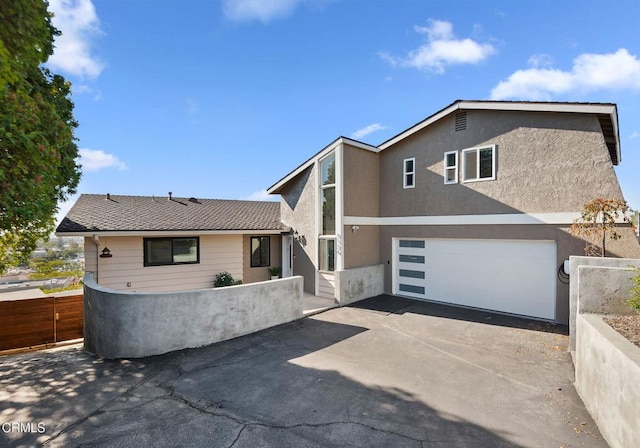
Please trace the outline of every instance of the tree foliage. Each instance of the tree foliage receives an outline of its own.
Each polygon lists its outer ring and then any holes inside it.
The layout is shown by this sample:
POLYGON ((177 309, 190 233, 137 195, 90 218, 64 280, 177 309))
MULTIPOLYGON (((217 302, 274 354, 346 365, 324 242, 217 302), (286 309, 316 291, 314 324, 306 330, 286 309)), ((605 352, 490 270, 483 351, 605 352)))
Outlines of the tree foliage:
POLYGON ((623 236, 618 232, 616 225, 617 220, 621 219, 625 222, 629 222, 628 212, 629 208, 625 200, 615 199, 597 198, 586 203, 579 219, 575 220, 570 229, 571 234, 576 237, 585 239, 586 243, 584 250, 586 255, 591 256, 599 256, 604 257, 606 254, 606 243, 607 239, 618 240, 623 236))
POLYGON ((41 66, 52 53, 54 37, 60 34, 52 25, 47 1, 41 0, 0 0, 0 103, 0 272, 26 259, 38 242, 52 232, 58 202, 73 194, 80 178, 80 168, 76 163, 78 151, 74 134, 77 123, 74 118, 70 84, 62 77, 41 66))

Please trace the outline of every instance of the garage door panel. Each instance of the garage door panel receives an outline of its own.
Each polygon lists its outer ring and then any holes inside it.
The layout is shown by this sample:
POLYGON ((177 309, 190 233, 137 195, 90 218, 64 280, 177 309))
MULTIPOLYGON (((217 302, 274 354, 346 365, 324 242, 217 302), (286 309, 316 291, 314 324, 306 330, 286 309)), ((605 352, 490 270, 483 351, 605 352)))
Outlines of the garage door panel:
POLYGON ((424 248, 415 247, 415 243, 404 243, 404 248, 397 244, 398 257, 396 261, 396 292, 402 295, 455 304, 547 319, 555 319, 555 295, 556 243, 551 241, 479 240, 424 240, 424 248), (423 294, 410 286, 425 286, 423 294), (424 284, 422 278, 417 278, 415 272, 424 272, 424 284), (408 286, 401 288, 401 283, 408 286))

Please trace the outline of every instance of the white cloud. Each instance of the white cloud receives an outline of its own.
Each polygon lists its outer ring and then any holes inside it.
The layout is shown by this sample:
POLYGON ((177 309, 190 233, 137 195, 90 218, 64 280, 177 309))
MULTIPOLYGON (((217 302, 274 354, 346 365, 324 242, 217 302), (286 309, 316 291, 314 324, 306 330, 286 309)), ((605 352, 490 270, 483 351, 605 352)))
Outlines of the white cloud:
POLYGON ((542 67, 548 67, 552 66, 552 59, 549 55, 545 54, 535 54, 529 58, 528 63, 531 67, 537 68, 542 67))
POLYGON ((382 125, 378 123, 374 123, 369 125, 354 132, 351 136, 352 138, 357 139, 361 138, 371 133, 381 130, 387 129, 387 127, 382 125))
POLYGON ((588 91, 608 89, 613 90, 640 90, 640 60, 625 49, 620 49, 614 53, 604 54, 583 54, 574 59, 571 71, 564 71, 557 69, 536 67, 537 59, 530 59, 531 68, 516 71, 505 80, 500 82, 491 92, 491 98, 496 100, 512 98, 535 100, 547 100, 553 95, 569 93, 577 91, 588 91))
POLYGON ((79 161, 84 171, 97 171, 106 168, 115 168, 119 170, 126 170, 127 168, 126 164, 118 159, 117 157, 112 154, 108 154, 101 150, 84 149, 79 150, 80 157, 79 161))
POLYGON ((103 33, 100 27, 100 23, 93 4, 90 0, 51 0, 49 6, 50 11, 54 13, 53 25, 63 33, 55 39, 55 46, 54 53, 49 59, 47 64, 54 69, 85 78, 96 78, 104 68, 104 64, 92 54, 91 47, 92 38, 103 33))
POLYGON ((634 139, 640 137, 640 133, 637 131, 635 131, 631 133, 629 137, 630 139, 634 139))
POLYGON ((274 202, 279 200, 280 199, 278 195, 274 195, 268 194, 266 190, 262 190, 255 192, 250 195, 245 199, 247 200, 258 201, 270 201, 274 202))
POLYGON ((482 44, 468 38, 462 39, 456 38, 453 32, 453 26, 450 22, 435 20, 429 20, 429 25, 425 27, 415 26, 414 30, 418 33, 427 35, 428 42, 413 50, 409 51, 406 57, 399 57, 384 53, 380 53, 381 58, 394 66, 401 66, 427 70, 437 73, 444 73, 446 67, 451 65, 468 64, 477 64, 495 53, 495 48, 490 44, 482 44))
POLYGON ((237 22, 243 22, 247 21, 258 20, 266 24, 273 20, 288 17, 303 0, 224 0, 223 5, 223 12, 227 19, 237 22))

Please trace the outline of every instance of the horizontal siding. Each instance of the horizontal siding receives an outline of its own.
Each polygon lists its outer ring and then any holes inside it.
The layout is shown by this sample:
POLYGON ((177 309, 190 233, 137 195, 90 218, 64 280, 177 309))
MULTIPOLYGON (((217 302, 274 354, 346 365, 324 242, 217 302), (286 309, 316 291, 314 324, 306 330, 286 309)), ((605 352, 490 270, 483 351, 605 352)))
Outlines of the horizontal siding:
POLYGON ((319 275, 319 288, 318 295, 322 297, 335 298, 335 275, 331 273, 325 273, 321 272, 319 275))
MULTIPOLYGON (((144 267, 143 250, 143 237, 102 237, 100 252, 104 246, 109 248, 113 256, 109 258, 98 258, 98 281, 100 285, 119 290, 162 292, 208 288, 212 287, 215 275, 224 271, 230 272, 235 279, 242 280, 243 266, 242 235, 209 235, 200 237, 200 262, 196 264, 144 267), (131 283, 130 288, 126 283, 131 283)), ((97 255, 93 253, 94 260, 97 255)))

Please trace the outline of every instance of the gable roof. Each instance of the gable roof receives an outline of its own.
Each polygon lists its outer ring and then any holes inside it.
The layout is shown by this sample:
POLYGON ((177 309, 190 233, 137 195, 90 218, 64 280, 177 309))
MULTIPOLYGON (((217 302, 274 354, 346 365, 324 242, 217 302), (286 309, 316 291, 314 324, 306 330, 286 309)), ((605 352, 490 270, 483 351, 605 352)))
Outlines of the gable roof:
POLYGON ((407 129, 392 137, 377 146, 373 146, 368 144, 343 137, 338 138, 267 189, 269 194, 278 194, 283 186, 310 166, 317 160, 334 149, 340 144, 345 143, 377 153, 382 151, 428 126, 457 111, 464 110, 490 110, 511 111, 596 114, 613 164, 618 165, 621 160, 618 125, 617 108, 615 104, 609 103, 550 102, 499 101, 481 100, 457 100, 449 105, 407 129))
POLYGON ((280 192, 280 188, 290 180, 298 175, 314 163, 316 159, 320 159, 332 151, 341 144, 345 144, 345 143, 358 148, 374 152, 379 152, 378 148, 359 141, 342 136, 340 136, 308 159, 291 172, 282 178, 266 190, 268 194, 277 194, 280 192))
POLYGON ((597 116, 613 164, 618 165, 621 160, 621 156, 619 140, 617 108, 615 104, 609 103, 550 102, 497 101, 481 100, 458 100, 402 132, 380 144, 377 148, 381 151, 391 146, 452 113, 461 110, 489 110, 535 112, 573 113, 588 114, 593 114, 597 116))
POLYGON ((254 232, 278 233, 285 230, 280 220, 280 204, 276 202, 206 199, 145 196, 133 196, 82 194, 57 228, 56 235, 84 235, 117 234, 123 235, 186 232, 192 234, 254 232))

